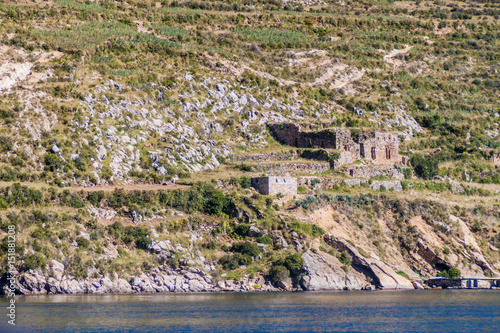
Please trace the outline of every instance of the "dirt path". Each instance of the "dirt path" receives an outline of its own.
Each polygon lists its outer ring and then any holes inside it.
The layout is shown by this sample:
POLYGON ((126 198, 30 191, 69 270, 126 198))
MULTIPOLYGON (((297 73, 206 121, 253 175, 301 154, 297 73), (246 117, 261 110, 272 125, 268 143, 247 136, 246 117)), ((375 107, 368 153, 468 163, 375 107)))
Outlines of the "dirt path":
POLYGON ((166 185, 156 184, 133 184, 113 185, 105 186, 83 187, 72 187, 71 189, 78 191, 82 190, 88 192, 102 191, 106 192, 110 192, 116 189, 123 189, 127 191, 135 191, 133 190, 141 191, 164 190, 168 190, 185 189, 191 186, 170 183, 166 185))

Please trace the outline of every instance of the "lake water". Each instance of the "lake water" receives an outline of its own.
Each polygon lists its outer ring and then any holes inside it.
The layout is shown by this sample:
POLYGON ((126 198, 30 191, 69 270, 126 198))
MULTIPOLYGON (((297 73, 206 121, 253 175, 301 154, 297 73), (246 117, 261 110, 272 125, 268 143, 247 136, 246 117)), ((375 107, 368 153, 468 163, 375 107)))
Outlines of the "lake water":
POLYGON ((260 332, 470 332, 500 332, 500 290, 412 290, 408 291, 352 291, 330 292, 263 293, 150 294, 146 295, 67 295, 16 297, 17 323, 14 331, 7 324, 6 312, 7 298, 0 298, 1 313, 0 332, 235 332, 255 331, 260 332))

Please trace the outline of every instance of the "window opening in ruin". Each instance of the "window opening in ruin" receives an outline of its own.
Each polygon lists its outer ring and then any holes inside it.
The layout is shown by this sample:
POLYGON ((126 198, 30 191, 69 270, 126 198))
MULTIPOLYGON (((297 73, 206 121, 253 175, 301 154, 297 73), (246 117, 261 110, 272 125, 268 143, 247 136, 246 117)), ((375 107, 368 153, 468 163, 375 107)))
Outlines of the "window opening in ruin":
POLYGON ((295 138, 295 146, 298 146, 298 138, 295 138))
POLYGON ((386 149, 386 159, 390 160, 391 158, 390 154, 390 150, 387 146, 386 149))
POLYGON ((347 145, 344 146, 344 151, 347 151, 348 152, 350 147, 347 145))
POLYGON ((364 145, 362 142, 360 145, 361 156, 363 157, 367 157, 365 155, 364 147, 364 145))
POLYGON ((371 157, 372 159, 376 159, 376 151, 375 147, 372 147, 371 150, 371 157))
POLYGON ((354 171, 352 170, 350 170, 350 176, 353 177, 354 173, 354 171))

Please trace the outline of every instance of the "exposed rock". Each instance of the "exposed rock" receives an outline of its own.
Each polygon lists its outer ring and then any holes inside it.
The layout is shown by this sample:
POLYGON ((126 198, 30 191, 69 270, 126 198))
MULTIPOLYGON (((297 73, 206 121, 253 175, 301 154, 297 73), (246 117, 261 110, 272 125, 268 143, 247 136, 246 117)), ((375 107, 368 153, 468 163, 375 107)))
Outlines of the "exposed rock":
POLYGON ((284 238, 281 232, 282 231, 274 230, 273 229, 272 234, 273 245, 276 245, 282 248, 286 248, 288 247, 288 243, 287 242, 284 238))
POLYGON ((254 226, 251 226, 248 231, 249 236, 252 237, 256 237, 260 236, 261 232, 260 229, 254 226))
POLYGON ((396 273, 393 269, 377 258, 372 257, 370 258, 366 258, 362 255, 359 252, 356 248, 343 239, 331 236, 325 236, 324 238, 327 243, 332 246, 340 252, 346 251, 350 258, 352 264, 358 271, 362 271, 365 276, 371 279, 378 288, 385 289, 410 289, 414 287, 409 280, 396 273))
POLYGON ((348 289, 357 290, 361 289, 367 283, 359 277, 352 275, 348 276, 346 272, 342 269, 342 264, 334 257, 324 252, 315 253, 308 249, 302 256, 304 260, 304 264, 303 268, 307 275, 302 276, 300 280, 300 284, 304 290, 314 291, 321 290, 341 290, 348 289))
POLYGON ((51 149, 51 152, 55 154, 59 153, 62 150, 55 144, 54 144, 51 149))

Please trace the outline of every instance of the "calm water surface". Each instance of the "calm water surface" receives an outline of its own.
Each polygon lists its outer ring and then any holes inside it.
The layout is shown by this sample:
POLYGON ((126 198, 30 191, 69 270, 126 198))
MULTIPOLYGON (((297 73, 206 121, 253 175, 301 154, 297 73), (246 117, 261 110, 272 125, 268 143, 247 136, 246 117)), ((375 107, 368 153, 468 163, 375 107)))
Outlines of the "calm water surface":
POLYGON ((192 294, 112 295, 83 295, 71 296, 63 295, 47 296, 17 297, 17 325, 14 331, 7 325, 6 312, 7 298, 0 298, 1 313, 0 332, 235 332, 255 331, 260 332, 469 332, 500 332, 500 291, 456 290, 411 290, 413 291, 336 292, 192 294))

